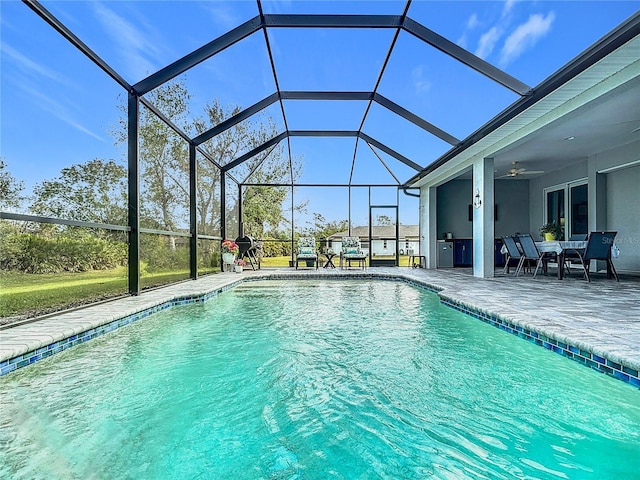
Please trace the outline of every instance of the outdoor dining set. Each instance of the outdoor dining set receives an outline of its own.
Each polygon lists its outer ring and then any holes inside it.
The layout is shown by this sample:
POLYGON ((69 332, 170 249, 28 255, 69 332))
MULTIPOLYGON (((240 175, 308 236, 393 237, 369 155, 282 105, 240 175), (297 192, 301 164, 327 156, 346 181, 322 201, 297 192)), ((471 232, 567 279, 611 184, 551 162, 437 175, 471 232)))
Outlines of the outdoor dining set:
POLYGON ((503 244, 502 253, 507 255, 504 269, 504 273, 509 273, 510 267, 516 264, 515 277, 527 270, 533 268, 533 278, 541 268, 546 275, 549 262, 556 261, 558 279, 563 279, 565 274, 565 267, 569 273, 572 265, 577 264, 587 280, 591 282, 591 261, 601 261, 606 262, 607 278, 614 278, 620 281, 611 258, 618 255, 618 249, 614 242, 617 232, 613 231, 595 231, 587 235, 576 235, 567 240, 558 240, 535 242, 530 234, 520 234, 502 237, 503 244))

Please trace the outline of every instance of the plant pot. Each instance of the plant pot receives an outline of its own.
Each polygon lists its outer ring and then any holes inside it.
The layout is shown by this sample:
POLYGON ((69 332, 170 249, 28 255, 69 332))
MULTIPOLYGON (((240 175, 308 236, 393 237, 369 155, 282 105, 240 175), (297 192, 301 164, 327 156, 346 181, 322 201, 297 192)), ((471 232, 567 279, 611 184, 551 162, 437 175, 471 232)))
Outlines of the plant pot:
POLYGON ((233 264, 235 260, 235 255, 232 253, 222 253, 222 255, 223 263, 228 264, 233 264))
POLYGON ((243 269, 242 265, 235 265, 234 269, 235 273, 242 273, 243 269))
POLYGON ((552 241, 556 240, 555 235, 552 233, 544 233, 545 241, 552 241))

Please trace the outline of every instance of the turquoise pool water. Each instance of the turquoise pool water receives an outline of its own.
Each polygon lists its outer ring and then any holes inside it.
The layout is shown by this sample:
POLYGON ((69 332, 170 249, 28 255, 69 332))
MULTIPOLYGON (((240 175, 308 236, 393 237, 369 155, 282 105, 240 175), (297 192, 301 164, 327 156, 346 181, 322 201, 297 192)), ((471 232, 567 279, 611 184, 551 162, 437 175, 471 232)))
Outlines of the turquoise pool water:
POLYGON ((242 285, 205 303, 171 309, 0 378, 0 478, 15 479, 402 479, 423 478, 452 479, 631 479, 639 477, 640 394, 636 389, 439 304, 437 296, 399 281, 255 282, 242 285))

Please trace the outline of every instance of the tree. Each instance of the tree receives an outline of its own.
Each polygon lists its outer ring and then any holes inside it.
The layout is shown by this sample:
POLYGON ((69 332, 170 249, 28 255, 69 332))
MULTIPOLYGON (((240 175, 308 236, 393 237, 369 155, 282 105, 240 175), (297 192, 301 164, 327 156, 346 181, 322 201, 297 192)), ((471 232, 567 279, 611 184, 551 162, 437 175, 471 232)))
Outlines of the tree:
POLYGON ((24 199, 21 194, 24 188, 24 182, 18 180, 9 172, 8 167, 2 158, 0 158, 0 210, 15 208, 19 207, 24 199))
MULTIPOLYGON (((143 108, 140 123, 141 207, 148 224, 153 219, 158 223, 156 227, 172 231, 188 227, 189 183, 188 145, 183 139, 156 116, 143 108)), ((206 105, 202 116, 192 119, 189 110, 189 94, 183 82, 170 82, 152 91, 147 99, 184 131, 202 133, 241 111, 239 106, 224 107, 216 100, 206 105)), ((219 165, 224 165, 276 135, 277 129, 273 121, 269 118, 254 120, 250 119, 243 121, 200 145, 201 149, 219 165)), ((219 168, 206 157, 197 155, 198 169, 196 192, 196 204, 198 233, 216 236, 220 232, 220 185, 221 177, 219 168)), ((244 215, 247 233, 260 237, 263 232, 265 224, 278 225, 282 219, 282 203, 286 195, 286 189, 271 187, 260 187, 254 191, 251 186, 245 191, 244 215)), ((284 159, 281 148, 277 148, 270 154, 264 152, 234 168, 231 174, 241 181, 268 155, 261 167, 259 172, 254 173, 256 183, 271 182, 282 182, 284 178, 291 178, 289 162, 284 159)), ((238 200, 233 191, 227 190, 227 212, 236 209, 238 200)), ((117 135, 117 140, 124 143, 127 139, 126 117, 120 119, 121 128, 117 135)), ((230 223, 236 220, 230 217, 230 223)))
POLYGON ((313 213, 314 221, 314 225, 305 231, 305 234, 311 236, 315 236, 318 241, 321 241, 338 232, 348 230, 348 220, 331 221, 329 222, 325 220, 324 216, 318 213, 313 213))
POLYGON ((378 215, 376 218, 375 224, 378 226, 389 226, 394 224, 390 217, 386 215, 378 215))
MULTIPOLYGON (((253 149, 277 135, 277 128, 272 119, 258 116, 256 121, 244 120, 200 146, 220 165, 225 165, 244 153, 253 149)), ((243 220, 245 233, 254 237, 263 238, 265 231, 287 221, 283 212, 283 203, 287 195, 287 188, 262 185, 246 187, 243 193, 243 220)), ((246 180, 258 184, 283 183, 299 177, 299 162, 294 162, 291 168, 281 145, 263 152, 235 167, 229 172, 241 183, 246 180)), ((211 188, 219 178, 218 170, 209 162, 205 162, 205 168, 199 167, 198 207, 201 220, 199 231, 216 231, 219 227, 219 218, 216 214, 219 204, 213 194, 216 190, 211 188), (204 222, 205 212, 214 222, 204 222)), ((196 121, 196 128, 200 133, 241 111, 239 107, 223 108, 217 100, 206 106, 207 118, 196 121)), ((228 212, 234 210, 238 199, 229 194, 228 212)))
POLYGON ((78 164, 62 169, 59 177, 52 180, 46 180, 34 187, 34 201, 31 207, 32 211, 40 215, 72 220, 99 223, 123 225, 127 225, 127 170, 113 160, 106 160, 95 159, 82 164, 78 164))

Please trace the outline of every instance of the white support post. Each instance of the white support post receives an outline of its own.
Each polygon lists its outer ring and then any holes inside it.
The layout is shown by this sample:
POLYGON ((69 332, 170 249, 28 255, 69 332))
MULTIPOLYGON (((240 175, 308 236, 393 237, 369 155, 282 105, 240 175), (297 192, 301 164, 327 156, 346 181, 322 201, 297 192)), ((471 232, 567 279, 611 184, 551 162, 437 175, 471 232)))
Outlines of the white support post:
POLYGON ((473 216, 473 276, 484 278, 494 278, 494 260, 495 256, 494 225, 494 158, 484 158, 473 162, 473 190, 472 194, 473 216))
POLYGON ((437 187, 421 187, 420 198, 420 213, 419 224, 420 246, 419 254, 425 256, 425 263, 426 268, 436 268, 437 242, 437 187))

